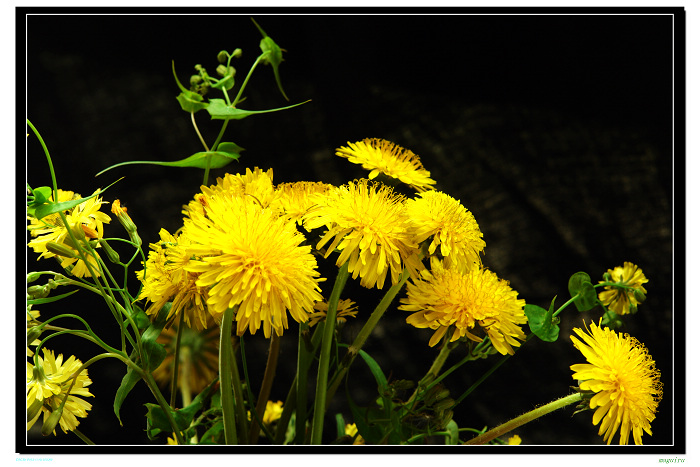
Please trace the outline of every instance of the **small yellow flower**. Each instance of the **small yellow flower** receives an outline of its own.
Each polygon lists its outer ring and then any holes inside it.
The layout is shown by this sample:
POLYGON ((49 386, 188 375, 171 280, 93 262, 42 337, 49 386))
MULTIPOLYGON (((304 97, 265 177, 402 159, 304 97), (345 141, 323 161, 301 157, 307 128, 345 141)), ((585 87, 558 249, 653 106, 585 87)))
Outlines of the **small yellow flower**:
POLYGON ((143 287, 138 299, 147 299, 152 303, 146 310, 147 315, 157 315, 162 307, 168 302, 173 302, 167 317, 169 325, 173 323, 180 313, 184 313, 184 321, 187 326, 199 330, 207 328, 207 310, 208 288, 196 284, 199 274, 186 271, 185 266, 189 263, 190 255, 187 249, 191 243, 188 237, 181 232, 176 238, 166 230, 161 228, 160 234, 160 242, 150 245, 151 249, 144 270, 136 271, 137 277, 143 282, 143 287))
POLYGON ((357 435, 352 445, 364 445, 365 441, 362 436, 358 434, 358 430, 355 423, 351 424, 346 424, 344 432, 346 436, 354 437, 357 435))
POLYGON ((283 402, 279 400, 277 402, 273 402, 268 400, 266 404, 266 408, 263 417, 263 423, 267 425, 271 424, 276 421, 280 418, 283 410, 283 402))
MULTIPOLYGON (((358 310, 355 302, 349 299, 343 299, 338 302, 336 313, 336 318, 338 323, 344 323, 347 317, 356 317, 358 310)), ((318 302, 314 305, 314 309, 318 310, 310 316, 309 326, 312 327, 319 322, 325 321, 328 309, 328 302, 324 301, 322 302, 318 302)))
POLYGON ((447 268, 437 259, 431 257, 431 270, 422 272, 420 280, 409 282, 407 286, 407 297, 401 299, 402 304, 398 309, 416 312, 407 317, 406 322, 418 328, 432 328, 435 332, 429 342, 430 347, 436 345, 449 329, 454 329, 449 342, 465 337, 480 343, 482 339, 471 332, 477 324, 487 333, 495 349, 502 354, 514 354, 513 346, 521 345, 516 339, 524 340, 526 336, 518 325, 528 322, 523 310, 526 301, 517 298, 518 293, 510 287, 508 282, 498 278, 495 273, 485 269, 474 269, 465 273, 456 268, 447 268))
POLYGON ((520 437, 518 435, 514 435, 510 437, 509 437, 507 441, 507 444, 510 445, 520 445, 522 441, 520 437))
POLYGON ((659 401, 662 397, 662 384, 660 380, 660 374, 646 348, 633 337, 591 324, 587 333, 577 327, 573 330, 584 342, 571 335, 573 346, 582 353, 589 363, 572 365, 573 379, 580 381, 579 388, 583 391, 591 391, 596 394, 590 398, 590 409, 595 409, 592 421, 594 425, 600 424, 599 435, 604 435, 604 441, 610 444, 619 427, 621 445, 627 445, 631 430, 635 444, 641 445, 643 431, 651 436, 650 422, 654 420, 659 401))
POLYGON ((44 358, 36 355, 37 367, 27 362, 26 372, 27 384, 27 409, 28 413, 27 430, 31 428, 41 415, 44 414, 44 422, 60 406, 67 393, 69 394, 59 420, 60 426, 64 432, 72 431, 78 426, 79 422, 76 417, 87 418, 87 411, 91 409, 91 404, 76 396, 89 397, 93 396, 87 387, 92 383, 88 376, 87 369, 81 371, 73 385, 73 377, 82 365, 81 361, 72 356, 64 362, 62 353, 56 359, 53 351, 43 348, 44 358))
POLYGON ((395 178, 419 191, 431 190, 436 182, 430 178, 430 172, 424 168, 418 156, 411 151, 386 140, 374 138, 367 138, 361 141, 354 143, 347 142, 349 147, 341 147, 336 150, 336 155, 346 158, 352 163, 361 164, 363 168, 370 170, 369 179, 374 179, 380 172, 390 177, 395 178))
MULTIPOLYGON (((75 251, 77 247, 72 244, 66 225, 65 226, 58 212, 40 219, 29 217, 30 223, 28 229, 33 237, 38 237, 27 243, 36 253, 40 253, 39 259, 57 256, 47 249, 47 243, 52 242, 60 244, 75 251)), ((95 196, 74 207, 70 210, 64 211, 68 227, 76 234, 83 235, 88 238, 99 239, 103 238, 104 232, 103 224, 111 222, 109 215, 99 211, 103 200, 95 196)), ((77 277, 91 276, 90 271, 87 265, 80 259, 76 250, 74 257, 61 257, 61 266, 77 277)), ((68 201, 81 198, 79 194, 68 191, 58 190, 58 202, 68 201)), ((95 258, 86 252, 87 259, 99 277, 99 269, 95 258)), ((95 193, 101 192, 98 188, 95 193)), ((53 200, 53 194, 50 199, 53 200)))
POLYGON ((611 281, 599 281, 599 283, 610 282, 615 282, 620 285, 607 285, 604 290, 599 293, 599 300, 610 310, 618 314, 624 314, 635 313, 639 304, 645 299, 646 291, 642 284, 649 282, 640 268, 631 262, 624 262, 624 266, 619 266, 607 271, 611 281))
POLYGON ((186 251, 195 257, 185 266, 186 271, 199 274, 196 284, 201 287, 210 287, 207 308, 216 319, 229 308, 239 305, 235 318, 239 336, 248 328, 253 335, 262 325, 266 337, 270 336, 273 328, 279 337, 287 327, 287 309, 296 322, 306 322, 315 302, 321 299, 316 259, 311 252, 311 247, 302 245, 306 238, 297 230, 294 222, 278 215, 274 210, 264 208, 249 196, 233 196, 206 197, 207 206, 203 206, 203 213, 190 209, 183 231, 192 242, 186 251))
POLYGON ((389 187, 363 179, 331 190, 325 194, 316 197, 316 205, 304 216, 304 227, 310 230, 325 226, 328 230, 315 248, 320 249, 333 238, 325 253, 327 258, 336 248, 341 252, 335 264, 340 267, 348 261, 348 269, 354 279, 360 276, 360 285, 369 288, 382 288, 388 272, 391 272, 391 284, 396 284, 404 267, 413 275, 422 268, 418 255, 418 245, 414 243, 406 229, 407 220, 403 197, 394 193, 389 187))
POLYGON ((479 255, 485 248, 485 243, 482 239, 483 235, 472 213, 465 208, 459 201, 442 192, 436 191, 420 192, 415 199, 408 200, 406 204, 407 215, 409 220, 409 230, 413 236, 416 243, 421 243, 433 237, 427 251, 430 255, 434 254, 438 247, 447 267, 457 265, 465 271, 481 265, 481 259, 479 255))

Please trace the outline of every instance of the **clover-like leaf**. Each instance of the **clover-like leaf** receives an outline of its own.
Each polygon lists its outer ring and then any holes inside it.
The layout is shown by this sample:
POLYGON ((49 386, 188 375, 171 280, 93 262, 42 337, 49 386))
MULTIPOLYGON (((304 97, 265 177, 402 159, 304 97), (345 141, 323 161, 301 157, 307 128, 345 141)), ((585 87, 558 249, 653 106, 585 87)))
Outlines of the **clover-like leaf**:
POLYGON ((575 296, 574 304, 579 312, 587 311, 593 308, 598 302, 598 298, 590 278, 588 274, 580 271, 572 275, 569 280, 568 287, 570 293, 573 299, 575 296))
POLYGON ((554 342, 558 339, 559 329, 558 322, 560 318, 553 318, 554 304, 556 297, 554 297, 550 306, 549 310, 545 310, 545 309, 536 305, 526 304, 524 308, 524 311, 528 319, 528 323, 531 330, 537 337, 546 342, 554 342))

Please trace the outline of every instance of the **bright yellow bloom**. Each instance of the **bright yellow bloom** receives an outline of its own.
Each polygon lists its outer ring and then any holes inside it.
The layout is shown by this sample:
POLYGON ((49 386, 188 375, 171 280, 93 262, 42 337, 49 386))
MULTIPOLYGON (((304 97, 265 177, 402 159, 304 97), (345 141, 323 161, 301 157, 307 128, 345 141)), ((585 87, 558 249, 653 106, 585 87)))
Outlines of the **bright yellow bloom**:
POLYGON ((319 249, 335 237, 324 254, 327 258, 336 248, 341 252, 335 264, 340 267, 348 261, 348 270, 355 280, 359 274, 361 286, 382 288, 388 272, 391 271, 392 284, 396 284, 404 267, 413 275, 422 268, 418 255, 418 245, 412 241, 406 229, 407 220, 403 197, 394 193, 389 187, 363 179, 334 189, 324 195, 316 197, 317 204, 304 216, 304 227, 310 230, 324 226, 328 229, 315 248, 319 249))
MULTIPOLYGON (((77 277, 91 276, 88 266, 78 257, 75 245, 73 245, 67 230, 58 212, 40 219, 29 217, 30 223, 28 229, 33 237, 38 237, 27 243, 35 252, 40 254, 39 259, 57 256, 55 254, 47 250, 47 243, 52 242, 60 244, 75 251, 75 257, 60 257, 61 266, 77 277)), ((96 196, 64 212, 68 226, 72 229, 77 228, 88 238, 95 239, 103 238, 103 224, 111 222, 110 216, 99 211, 103 199, 96 196)), ((82 197, 78 194, 68 191, 58 190, 58 202, 68 201, 82 197)), ((95 258, 85 252, 89 262, 95 270, 99 270, 95 258)), ((95 193, 100 192, 99 188, 95 193)))
POLYGON ((27 430, 31 428, 43 412, 45 422, 54 410, 59 408, 69 389, 68 398, 63 409, 59 423, 64 432, 72 431, 78 426, 79 422, 76 417, 85 418, 92 405, 81 398, 75 396, 89 397, 93 396, 87 387, 92 383, 88 376, 87 369, 82 369, 73 385, 73 377, 82 365, 81 361, 72 356, 64 362, 62 353, 55 359, 53 351, 43 348, 44 358, 36 356, 38 363, 36 367, 28 362, 26 367, 27 389, 27 409, 28 413, 27 430))
POLYGON ((433 237, 427 251, 430 255, 434 254, 438 247, 447 267, 457 265, 465 271, 481 265, 481 259, 479 255, 485 248, 485 243, 482 239, 483 235, 472 213, 465 208, 459 201, 442 192, 436 191, 421 192, 415 199, 408 200, 406 204, 407 215, 409 220, 409 230, 413 236, 416 243, 420 243, 433 237))
POLYGON ((146 310, 147 315, 157 315, 163 306, 168 302, 173 302, 167 317, 169 324, 173 323, 180 313, 184 313, 184 321, 187 326, 199 330, 207 328, 207 312, 206 301, 208 297, 208 288, 196 284, 199 274, 187 271, 183 268, 189 263, 190 255, 187 249, 191 243, 188 237, 182 233, 175 237, 166 230, 161 228, 160 234, 160 242, 151 245, 145 269, 136 272, 137 276, 144 284, 138 299, 147 299, 152 303, 146 310))
POLYGON ((520 445, 522 441, 520 437, 518 435, 514 435, 510 437, 509 437, 507 441, 507 444, 510 445, 520 445))
MULTIPOLYGON (((220 330, 215 324, 210 316, 207 328, 203 330, 198 330, 187 327, 182 328, 178 370, 179 376, 177 384, 183 394, 198 394, 208 386, 218 374, 218 350, 220 330)), ((161 387, 170 387, 172 377, 177 330, 177 324, 168 329, 164 329, 156 341, 165 345, 166 355, 162 363, 152 374, 161 387)))
POLYGON ((253 335, 262 324, 266 338, 270 336, 273 328, 279 337, 287 327, 287 309, 297 322, 306 322, 315 302, 321 300, 316 258, 312 255, 310 246, 301 246, 306 238, 297 231, 294 222, 279 216, 271 209, 265 209, 249 196, 219 196, 207 198, 202 213, 190 209, 190 219, 186 219, 183 234, 187 234, 193 244, 187 248, 189 253, 197 257, 186 266, 187 271, 200 274, 196 284, 201 287, 209 287, 208 310, 215 318, 223 314, 226 309, 239 305, 236 317, 238 334, 242 335, 248 328, 253 335))
POLYGON ((436 182, 430 178, 430 172, 424 168, 418 156, 411 151, 386 140, 374 138, 368 138, 355 143, 348 142, 349 147, 341 147, 336 150, 336 155, 346 158, 352 163, 361 164, 363 168, 370 170, 369 179, 374 179, 380 172, 388 176, 395 178, 419 191, 431 190, 436 182))
MULTIPOLYGON (((336 312, 336 319, 338 323, 344 323, 347 317, 356 317, 358 310, 355 302, 349 299, 342 299, 344 300, 339 300, 336 312)), ((324 301, 322 302, 317 302, 313 308, 317 311, 310 316, 309 326, 312 327, 319 322, 325 321, 328 309, 328 302, 324 301)))
POLYGON ((345 427, 344 431, 346 436, 355 437, 356 434, 357 436, 352 444, 356 445, 364 445, 365 441, 362 437, 362 436, 358 434, 358 430, 355 423, 351 424, 346 424, 345 427))
POLYGON ((610 310, 618 314, 624 314, 635 313, 638 305, 645 299, 646 291, 642 284, 649 282, 639 267, 630 262, 624 262, 624 266, 619 266, 607 272, 611 279, 610 281, 599 281, 599 283, 610 282, 615 282, 621 285, 612 285, 605 286, 605 289, 599 293, 599 300, 610 310))
POLYGON ((654 420, 658 404, 662 396, 662 384, 660 380, 660 374, 646 348, 633 337, 591 324, 590 330, 586 333, 582 329, 574 328, 574 332, 584 341, 582 342, 571 336, 574 347, 580 351, 589 363, 572 365, 573 379, 580 381, 579 388, 584 391, 591 391, 596 394, 590 398, 590 408, 595 410, 592 421, 595 426, 602 421, 598 434, 603 436, 608 445, 620 427, 620 445, 627 445, 631 430, 635 444, 641 445, 643 431, 651 435, 650 422, 654 420))
POLYGON ((406 318, 407 323, 419 328, 430 328, 436 331, 430 339, 429 346, 435 346, 449 329, 454 329, 449 342, 465 337, 480 343, 481 339, 470 331, 478 324, 487 333, 495 349, 502 354, 514 354, 513 346, 519 346, 517 339, 524 340, 526 336, 518 325, 528 322, 523 310, 526 301, 517 298, 518 293, 509 287, 509 282, 499 279, 494 272, 484 269, 474 269, 465 273, 456 268, 447 268, 437 259, 431 257, 431 271, 423 271, 421 279, 407 284, 407 297, 400 300, 402 304, 398 309, 416 312, 406 318))
POLYGON ((263 423, 267 425, 271 424, 276 421, 280 418, 283 410, 283 402, 278 400, 277 402, 273 402, 268 400, 266 404, 266 408, 263 417, 263 423))
POLYGON ((276 196, 272 204, 276 208, 280 209, 287 216, 294 220, 300 225, 303 221, 303 216, 315 203, 313 195, 317 193, 324 194, 334 186, 321 182, 316 182, 300 181, 302 182, 286 183, 278 185, 275 190, 276 196))

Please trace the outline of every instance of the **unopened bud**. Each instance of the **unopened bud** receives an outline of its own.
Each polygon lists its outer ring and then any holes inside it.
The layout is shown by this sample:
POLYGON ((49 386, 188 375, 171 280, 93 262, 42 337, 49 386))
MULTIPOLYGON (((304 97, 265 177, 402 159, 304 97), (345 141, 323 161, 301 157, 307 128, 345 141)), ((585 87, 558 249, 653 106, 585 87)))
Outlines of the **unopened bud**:
POLYGON ((99 239, 98 241, 101 246, 107 257, 112 263, 116 264, 120 264, 120 259, 119 255, 116 251, 112 249, 108 242, 104 239, 99 239))
POLYGON ((225 50, 223 50, 219 52, 217 56, 217 61, 222 64, 223 64, 227 63, 229 56, 228 52, 225 50))
POLYGON ((633 288, 633 295, 635 299, 639 304, 643 303, 646 299, 646 295, 640 290, 635 288, 634 290, 633 288))
POLYGON ((35 399, 34 401, 27 410, 27 421, 33 420, 37 415, 41 409, 43 405, 43 401, 41 400, 35 399))
POLYGON ((231 55, 231 57, 236 58, 242 56, 242 49, 238 48, 236 48, 231 55))
POLYGON ((61 418, 63 409, 63 403, 61 406, 53 411, 49 417, 45 418, 44 423, 41 430, 42 435, 47 436, 53 433, 55 429, 61 418))
POLYGON ((34 342, 36 340, 41 336, 43 330, 41 326, 35 326, 27 330, 27 343, 30 344, 34 342))
POLYGON ((118 199, 113 202, 112 208, 112 212, 116 215, 118 220, 128 233, 131 240, 133 242, 140 246, 142 242, 137 232, 137 228, 136 226, 126 211, 126 208, 122 208, 118 199))
POLYGON ((38 272, 29 272, 31 273, 27 274, 26 282, 29 283, 33 282, 39 279, 40 278, 42 274, 38 272))
POLYGON ((76 258, 77 254, 74 250, 67 246, 61 243, 51 242, 52 241, 46 243, 46 249, 50 252, 56 255, 68 258, 76 258))

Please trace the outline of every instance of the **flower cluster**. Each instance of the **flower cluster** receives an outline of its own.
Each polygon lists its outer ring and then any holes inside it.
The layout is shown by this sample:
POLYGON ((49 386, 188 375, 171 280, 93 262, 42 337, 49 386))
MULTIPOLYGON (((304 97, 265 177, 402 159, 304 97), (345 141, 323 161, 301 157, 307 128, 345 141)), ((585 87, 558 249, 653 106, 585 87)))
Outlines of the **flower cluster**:
POLYGON ((646 291, 643 285, 648 282, 641 269, 636 265, 630 262, 624 262, 624 266, 618 266, 613 269, 607 271, 604 275, 605 280, 598 282, 602 284, 608 284, 599 294, 599 300, 610 310, 623 315, 625 314, 636 313, 638 305, 645 300, 646 291))

